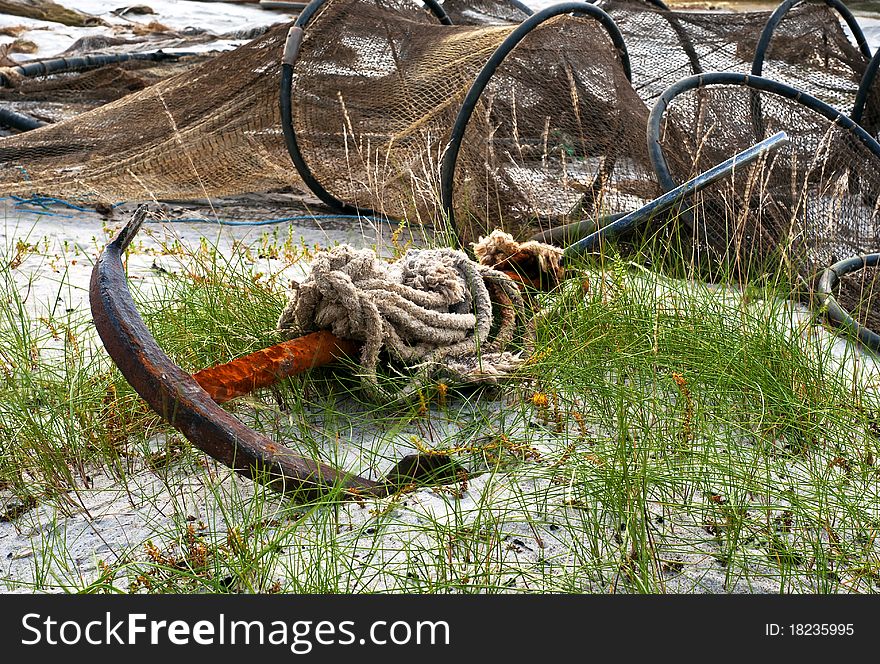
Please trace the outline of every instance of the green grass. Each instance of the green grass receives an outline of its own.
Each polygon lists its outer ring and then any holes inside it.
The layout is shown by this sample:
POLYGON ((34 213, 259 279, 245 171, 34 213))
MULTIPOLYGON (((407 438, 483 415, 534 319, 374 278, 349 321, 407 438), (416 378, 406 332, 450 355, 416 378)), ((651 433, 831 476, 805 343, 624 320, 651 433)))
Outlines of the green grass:
MULTIPOLYGON (((448 392, 426 389, 420 402, 389 408, 366 401, 345 370, 321 370, 230 403, 230 412, 301 454, 375 477, 415 449, 451 449, 468 472, 456 484, 408 490, 384 500, 343 502, 335 494, 312 502, 292 501, 218 467, 143 406, 96 343, 88 316, 57 311, 38 316, 22 282, 14 247, 0 263, 0 289, 8 304, 0 320, 0 490, 5 504, 0 523, 28 543, 29 576, 0 575, 0 587, 81 592, 674 592, 686 591, 877 592, 880 574, 876 537, 880 527, 876 369, 864 358, 831 353, 833 338, 806 315, 791 321, 791 304, 778 297, 784 286, 770 278, 723 288, 651 273, 638 265, 659 259, 648 245, 629 260, 612 257, 582 265, 563 289, 545 296, 536 355, 515 379, 500 387, 448 392), (127 545, 85 552, 72 527, 79 516, 117 515, 123 505, 136 516, 127 545)), ((256 247, 238 246, 226 256, 207 243, 190 251, 172 244, 157 251, 181 258, 186 268, 133 286, 141 313, 161 346, 186 370, 196 370, 273 343, 289 268, 310 255, 285 238, 264 237, 256 247)))

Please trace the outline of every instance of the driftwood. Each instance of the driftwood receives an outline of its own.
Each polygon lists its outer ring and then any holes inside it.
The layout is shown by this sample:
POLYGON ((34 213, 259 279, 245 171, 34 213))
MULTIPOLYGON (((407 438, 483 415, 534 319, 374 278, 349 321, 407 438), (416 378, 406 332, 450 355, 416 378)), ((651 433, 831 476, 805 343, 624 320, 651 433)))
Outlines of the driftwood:
POLYGON ((104 21, 98 17, 67 8, 50 0, 0 0, 0 14, 6 14, 60 23, 64 25, 82 27, 100 25, 105 25, 104 21))

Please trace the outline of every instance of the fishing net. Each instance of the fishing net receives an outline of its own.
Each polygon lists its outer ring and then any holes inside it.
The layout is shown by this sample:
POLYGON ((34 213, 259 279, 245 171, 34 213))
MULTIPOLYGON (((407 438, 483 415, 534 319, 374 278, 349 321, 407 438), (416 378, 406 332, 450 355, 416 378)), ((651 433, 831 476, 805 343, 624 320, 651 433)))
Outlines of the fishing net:
POLYGON ((291 123, 302 158, 318 186, 343 203, 394 217, 419 217, 426 219, 437 216, 438 158, 465 94, 488 58, 513 28, 507 25, 486 27, 441 25, 437 17, 409 2, 392 0, 327 0, 308 22, 295 65, 291 96, 293 107, 291 123), (337 35, 335 40, 327 40, 327 34, 337 35))
MULTIPOLYGON (((328 0, 312 6, 292 73, 292 127, 308 177, 299 175, 284 144, 278 96, 282 54, 289 25, 276 26, 247 44, 173 76, 147 80, 149 68, 115 68, 28 82, 28 93, 84 106, 112 101, 63 122, 0 142, 0 194, 42 194, 83 201, 191 200, 288 189, 322 191, 333 207, 344 206, 427 223, 451 212, 464 243, 492 228, 502 228, 519 238, 582 218, 594 218, 634 209, 659 193, 644 141, 647 105, 664 86, 695 68, 747 70, 769 13, 726 14, 670 12, 633 0, 603 3, 624 29, 635 88, 629 82, 626 50, 615 39, 616 28, 588 13, 555 15, 539 22, 489 72, 487 64, 528 11, 509 0, 446 0, 444 12, 467 25, 444 25, 430 7, 412 0, 328 0), (479 79, 485 88, 464 113, 465 96, 479 79), (452 139, 456 153, 453 161, 447 148, 452 139)), ((843 30, 838 10, 823 3, 790 6, 772 35, 764 62, 765 72, 804 76, 802 88, 815 80, 828 101, 834 89, 849 95, 862 55, 843 30)), ((25 88, 2 91, 3 95, 22 94, 25 88)))
POLYGON ((298 183, 281 137, 277 97, 280 56, 288 26, 281 25, 245 45, 67 121, 0 141, 0 194, 47 194, 71 199, 109 202, 160 199, 198 199, 247 192, 264 192, 298 183))
MULTIPOLYGON (((131 79, 109 91, 99 82, 113 77, 113 72, 93 72, 45 81, 21 82, 21 87, 3 92, 10 97, 53 95, 60 108, 54 119, 119 95, 124 86, 144 88, 57 125, 5 139, 0 146, 0 194, 39 194, 109 203, 123 200, 198 199, 304 187, 284 147, 278 107, 278 84, 284 41, 289 25, 279 25, 246 45, 151 85, 131 79)), ((309 162, 329 188, 336 186, 331 170, 345 183, 339 195, 358 203, 368 188, 371 206, 398 217, 413 211, 412 197, 424 195, 425 186, 409 182, 417 172, 435 184, 440 145, 447 136, 464 93, 492 51, 514 27, 447 27, 415 1, 368 1, 327 2, 310 25, 300 56, 295 83, 297 123, 309 162), (369 167, 380 139, 375 132, 394 139, 393 150, 383 153, 385 171, 376 175, 369 167), (348 141, 353 128, 368 144, 348 141), (317 126, 302 123, 311 116, 319 119, 317 126), (350 171, 359 157, 362 172, 350 171), (394 180, 399 186, 381 186, 385 179, 394 180)))
MULTIPOLYGON (((768 38, 754 73, 782 82, 805 91, 849 114, 870 56, 869 50, 857 21, 839 0, 785 0, 776 11, 728 12, 670 11, 655 0, 600 0, 596 3, 610 15, 624 36, 630 55, 634 86, 646 103, 652 104, 667 87, 688 75, 713 71, 734 71, 747 73, 753 70, 759 40, 766 28, 768 38), (768 22, 775 16, 774 25, 768 27, 768 22)), ((521 22, 530 14, 514 0, 485 0, 471 3, 464 0, 447 0, 442 6, 455 24, 476 23, 521 22)))
POLYGON ((766 39, 766 47, 759 43, 756 47, 752 73, 781 82, 806 92, 848 115, 852 110, 859 84, 864 75, 871 53, 857 20, 839 0, 811 3, 787 0, 772 15, 762 39, 766 39), (774 20, 780 20, 774 28, 774 20))
POLYGON ((0 104, 15 111, 27 114, 45 122, 54 123, 70 119, 92 109, 146 88, 162 80, 183 72, 195 64, 208 60, 210 56, 191 55, 162 61, 136 60, 109 64, 84 70, 25 77, 11 78, 6 86, 0 87, 0 104))
MULTIPOLYGON (((729 74, 707 74, 701 82, 698 77, 685 80, 664 96, 669 106, 655 108, 660 152, 655 154, 659 178, 667 189, 782 129, 789 135, 789 143, 696 196, 692 208, 667 227, 675 227, 687 250, 693 252, 693 262, 711 277, 721 274, 752 278, 767 274, 781 274, 801 293, 810 293, 818 275, 831 264, 849 256, 880 249, 880 146, 863 130, 828 106, 772 81, 729 74)), ((841 306, 855 308, 860 298, 859 289, 846 286, 841 294, 841 306)))
MULTIPOLYGON (((688 75, 713 71, 732 71, 746 73, 751 72, 759 40, 773 13, 766 11, 734 13, 666 11, 642 0, 603 0, 600 4, 610 15, 623 33, 631 57, 634 86, 646 103, 652 104, 667 87, 688 75)), ((760 75, 797 87, 847 113, 852 109, 856 92, 870 56, 866 46, 858 47, 864 38, 856 22, 845 8, 835 2, 784 2, 777 15, 782 17, 769 34, 766 50, 761 60, 760 75)))
POLYGON ((308 22, 296 62, 293 88, 292 129, 312 186, 326 200, 395 217, 426 220, 440 217, 441 164, 450 133, 466 108, 470 112, 463 137, 455 141, 457 154, 450 201, 460 239, 468 243, 495 226, 521 237, 525 229, 564 221, 605 208, 620 208, 624 193, 605 191, 620 164, 640 162, 642 168, 635 179, 649 177, 643 136, 647 110, 628 82, 621 51, 599 19, 604 13, 586 5, 593 15, 555 15, 535 24, 497 66, 486 64, 516 29, 513 25, 447 26, 421 10, 416 16, 407 6, 376 1, 330 0, 308 22), (488 81, 475 106, 463 104, 476 80, 488 81), (591 44, 590 49, 559 49, 561 43, 591 44), (324 39, 330 33, 338 35, 338 43, 324 39))
POLYGON ((466 242, 487 228, 501 228, 517 237, 557 227, 583 218, 594 218, 638 208, 659 193, 647 156, 644 135, 648 111, 628 81, 626 68, 605 27, 596 20, 560 17, 538 26, 504 58, 491 77, 468 118, 451 181, 451 202, 457 229, 466 242), (559 43, 590 44, 591 48, 559 49, 559 43))

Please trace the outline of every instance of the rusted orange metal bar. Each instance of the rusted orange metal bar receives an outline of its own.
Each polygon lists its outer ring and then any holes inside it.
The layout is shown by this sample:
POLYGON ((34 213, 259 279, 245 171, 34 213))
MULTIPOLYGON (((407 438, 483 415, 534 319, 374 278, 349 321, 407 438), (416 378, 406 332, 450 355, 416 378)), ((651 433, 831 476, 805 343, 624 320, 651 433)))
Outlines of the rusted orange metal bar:
POLYGON ((350 357, 358 353, 359 343, 339 338, 328 331, 318 331, 263 349, 221 365, 201 370, 192 376, 216 403, 223 403, 233 398, 247 394, 258 388, 269 386, 286 377, 303 373, 345 357, 350 357))

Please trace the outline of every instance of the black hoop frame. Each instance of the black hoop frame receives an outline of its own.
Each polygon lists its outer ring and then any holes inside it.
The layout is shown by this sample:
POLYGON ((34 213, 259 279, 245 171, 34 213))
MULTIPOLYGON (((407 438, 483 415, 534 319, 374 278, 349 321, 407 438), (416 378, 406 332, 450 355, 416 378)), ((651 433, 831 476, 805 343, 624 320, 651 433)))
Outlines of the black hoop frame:
MULTIPOLYGON (((280 87, 280 108, 282 129, 288 153, 297 171, 308 188, 324 203, 334 211, 341 214, 384 217, 384 215, 368 208, 364 208, 344 202, 329 192, 316 178, 307 163, 299 147, 293 124, 293 107, 291 93, 294 71, 306 28, 315 14, 330 0, 312 0, 299 16, 288 34, 283 54, 280 87)), ((423 0, 427 9, 442 25, 453 25, 451 21, 437 0, 423 0)))
POLYGON ((831 323, 855 336, 864 346, 876 352, 880 351, 880 336, 854 319, 839 304, 833 294, 833 290, 838 284, 841 277, 866 268, 880 266, 880 252, 855 256, 840 261, 826 269, 821 276, 817 286, 817 294, 824 309, 825 314, 831 323))
POLYGON ((859 86, 853 108, 850 117, 856 122, 861 125, 869 94, 874 83, 877 73, 880 68, 880 50, 878 50, 869 61, 859 86))
MULTIPOLYGON (((777 27, 782 21, 790 9, 805 2, 805 0, 785 0, 772 13, 764 27, 757 43, 751 71, 753 76, 761 76, 767 50, 777 27)), ((872 54, 862 30, 857 20, 852 13, 841 0, 821 0, 825 4, 838 12, 852 32, 858 47, 867 60, 871 60, 872 54)))
POLYGON ((799 103, 853 133, 859 140, 880 159, 880 144, 861 127, 849 117, 826 103, 806 93, 779 82, 752 75, 733 72, 711 72, 685 78, 671 86, 662 94, 655 104, 649 116, 647 130, 647 137, 649 158, 662 188, 667 191, 678 185, 672 177, 660 141, 662 119, 671 101, 681 93, 700 87, 712 85, 735 85, 754 90, 776 94, 799 103))
POLYGON ((524 21, 500 44, 486 63, 472 84, 457 115, 451 134, 442 158, 440 172, 441 206, 447 221, 459 242, 461 237, 455 224, 453 200, 454 196, 454 177, 458 157, 466 129, 477 103, 492 77, 508 55, 529 33, 543 23, 557 16, 567 14, 579 14, 597 20, 605 29, 620 57, 627 79, 631 81, 631 68, 625 41, 614 21, 605 11, 593 4, 585 2, 572 1, 553 5, 534 14, 524 21))

